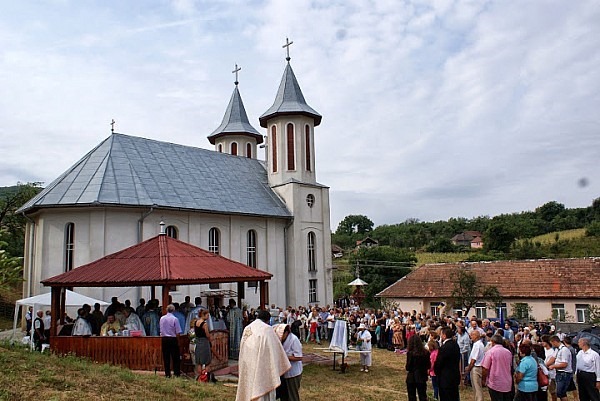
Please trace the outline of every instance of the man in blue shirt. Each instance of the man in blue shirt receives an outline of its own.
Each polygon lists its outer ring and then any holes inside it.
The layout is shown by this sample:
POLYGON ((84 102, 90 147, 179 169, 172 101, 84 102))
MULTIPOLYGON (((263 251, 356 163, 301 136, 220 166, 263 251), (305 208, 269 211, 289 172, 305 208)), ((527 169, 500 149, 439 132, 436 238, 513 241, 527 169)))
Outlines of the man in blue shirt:
POLYGON ((162 350, 165 372, 165 377, 171 377, 170 363, 172 358, 173 364, 173 368, 175 376, 180 376, 180 357, 178 341, 179 334, 181 334, 181 327, 177 318, 172 313, 176 311, 174 305, 169 304, 167 308, 167 314, 160 318, 160 330, 162 350))

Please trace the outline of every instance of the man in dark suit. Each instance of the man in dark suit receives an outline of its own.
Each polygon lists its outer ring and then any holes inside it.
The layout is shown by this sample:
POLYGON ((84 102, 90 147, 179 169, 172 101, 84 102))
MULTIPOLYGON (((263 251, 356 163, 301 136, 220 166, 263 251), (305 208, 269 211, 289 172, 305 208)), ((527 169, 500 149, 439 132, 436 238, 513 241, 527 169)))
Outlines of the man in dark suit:
POLYGON ((461 356, 459 347, 457 343, 454 339, 454 333, 451 328, 447 327, 442 330, 441 336, 443 343, 438 352, 437 358, 434 365, 434 370, 437 377, 440 397, 440 401, 460 401, 459 391, 459 387, 461 379, 460 374, 460 362, 461 356))

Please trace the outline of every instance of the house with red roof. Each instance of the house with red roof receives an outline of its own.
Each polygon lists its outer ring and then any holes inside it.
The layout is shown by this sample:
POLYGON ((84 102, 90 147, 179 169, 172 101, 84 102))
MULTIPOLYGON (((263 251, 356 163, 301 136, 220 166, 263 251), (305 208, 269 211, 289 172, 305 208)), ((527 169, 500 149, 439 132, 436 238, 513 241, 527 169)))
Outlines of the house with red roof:
POLYGON ((443 312, 450 313, 463 311, 452 309, 453 274, 460 269, 465 269, 475 274, 479 283, 484 286, 495 286, 504 300, 494 308, 490 308, 485 302, 478 303, 469 313, 480 318, 499 317, 501 312, 505 318, 511 315, 514 304, 523 303, 531 308, 530 318, 540 321, 555 319, 562 321, 587 322, 587 306, 600 305, 600 258, 574 258, 572 259, 549 259, 459 263, 429 264, 418 267, 409 274, 376 295, 383 300, 397 305, 403 310, 410 310, 422 311, 431 315, 438 315, 443 312))

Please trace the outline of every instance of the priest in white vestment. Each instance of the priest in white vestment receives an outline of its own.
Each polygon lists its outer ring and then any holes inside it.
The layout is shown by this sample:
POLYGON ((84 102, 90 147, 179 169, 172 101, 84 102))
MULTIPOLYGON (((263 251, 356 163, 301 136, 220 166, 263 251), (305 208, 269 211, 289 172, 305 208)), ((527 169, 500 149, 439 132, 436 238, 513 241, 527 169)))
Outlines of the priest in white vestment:
POLYGON ((257 319, 245 328, 241 339, 239 359, 239 377, 236 401, 275 401, 275 390, 280 384, 280 377, 292 367, 279 338, 272 328, 268 323, 271 317, 268 311, 260 310, 257 319))

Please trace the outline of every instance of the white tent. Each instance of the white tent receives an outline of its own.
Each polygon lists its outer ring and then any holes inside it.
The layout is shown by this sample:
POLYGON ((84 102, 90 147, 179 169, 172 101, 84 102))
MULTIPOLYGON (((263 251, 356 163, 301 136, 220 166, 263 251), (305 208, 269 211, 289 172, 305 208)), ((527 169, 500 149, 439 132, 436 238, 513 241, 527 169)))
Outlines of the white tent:
MULTIPOLYGON (((36 316, 36 312, 44 307, 51 305, 51 293, 46 293, 16 301, 13 329, 13 339, 16 334, 16 330, 19 310, 23 306, 33 306, 32 317, 32 321, 36 316)), ((85 304, 93 305, 98 302, 102 306, 107 306, 109 303, 89 297, 83 295, 66 289, 65 307, 81 307, 85 304)))
POLYGON ((356 278, 356 279, 349 283, 348 286, 364 286, 369 284, 359 278, 356 278))

